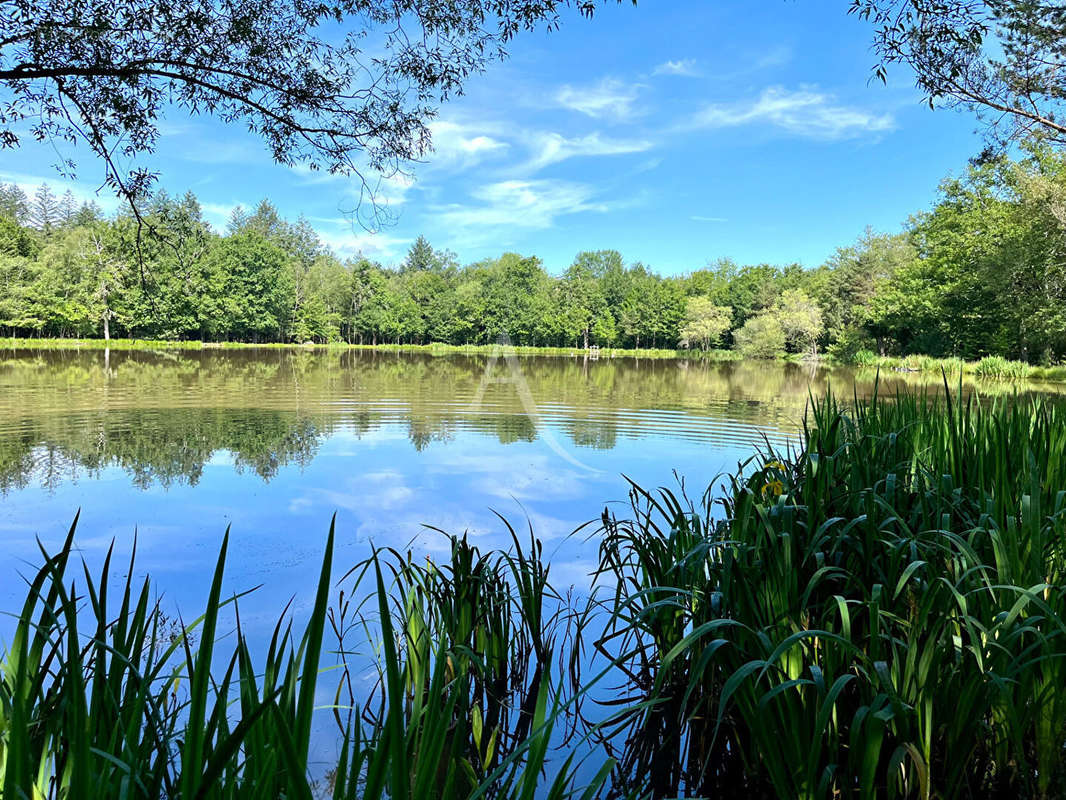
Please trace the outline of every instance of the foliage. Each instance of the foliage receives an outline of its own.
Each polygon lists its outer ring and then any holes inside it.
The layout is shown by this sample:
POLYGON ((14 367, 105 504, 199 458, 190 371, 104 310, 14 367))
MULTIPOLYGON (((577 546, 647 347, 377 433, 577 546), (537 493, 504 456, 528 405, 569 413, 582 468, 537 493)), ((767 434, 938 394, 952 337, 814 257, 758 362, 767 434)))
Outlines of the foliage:
MULTIPOLYGON (((462 91, 465 81, 505 54, 504 46, 520 31, 558 26, 562 11, 573 4, 584 17, 592 16, 596 2, 472 0, 437 4, 430 10, 411 2, 364 1, 305 4, 291 0, 258 0, 237 4, 200 0, 178 3, 168 0, 121 0, 105 6, 65 3, 60 0, 4 0, 4 34, 0 42, 0 83, 7 95, 0 109, 0 147, 15 148, 26 134, 35 139, 84 143, 106 165, 106 181, 132 203, 144 196, 154 177, 144 166, 126 170, 125 162, 154 150, 165 113, 212 114, 225 122, 238 122, 262 138, 274 159, 283 164, 363 176, 363 191, 372 200, 401 166, 426 154, 431 146, 429 123, 439 103, 462 91), (379 179, 364 177, 368 167, 379 179)), ((61 167, 69 173, 74 163, 65 159, 61 167)))
POLYGON ((914 71, 917 85, 931 105, 961 106, 973 111, 986 122, 993 139, 1004 143, 1025 135, 1034 135, 1066 144, 1066 126, 1061 119, 1066 88, 1060 67, 1066 30, 1066 17, 1058 3, 1042 3, 1029 0, 974 0, 946 3, 939 0, 851 0, 850 10, 875 24, 875 47, 881 59, 875 75, 886 80, 888 64, 904 63, 914 71))
POLYGON ((786 339, 786 332, 775 315, 764 313, 748 319, 739 330, 734 332, 734 341, 737 349, 744 357, 766 359, 779 357, 785 351, 786 339))
POLYGON ((718 307, 707 297, 694 296, 687 299, 685 315, 680 332, 680 343, 682 347, 698 346, 706 351, 718 343, 724 333, 728 331, 732 318, 733 310, 728 307, 718 307))
POLYGON ((823 330, 821 309, 803 289, 788 289, 783 292, 770 313, 784 331, 786 343, 795 353, 810 350, 812 355, 817 355, 817 342, 823 330))
POLYGON ((949 394, 938 399, 911 395, 840 406, 831 398, 813 403, 798 450, 762 452, 697 505, 665 489, 655 494, 633 487, 631 518, 620 520, 604 512, 600 561, 612 619, 600 647, 622 654, 629 707, 611 733, 626 741, 613 782, 623 790, 652 797, 1058 797, 1066 785, 1066 706, 1059 690, 1066 661, 1066 569, 1061 544, 1066 533, 1066 424, 1058 408, 1015 399, 991 405, 949 394))
MULTIPOLYGON (((328 609, 334 533, 331 525, 317 589, 304 634, 297 640, 284 616, 275 626, 263 663, 256 665, 237 613, 236 640, 227 646, 219 626, 240 600, 221 591, 229 536, 223 538, 204 614, 187 625, 167 623, 147 579, 138 587, 133 584, 134 562, 126 566, 117 603, 110 595, 112 566, 109 553, 98 576, 71 563, 76 520, 59 552, 49 556, 29 585, 12 644, 4 654, 0 676, 0 797, 244 798, 265 797, 311 798, 317 789, 308 766, 313 720, 321 713, 316 696, 326 631, 341 633, 349 621, 338 609, 328 609)), ((326 794, 336 800, 497 797, 530 800, 544 770, 558 710, 549 676, 542 668, 532 677, 513 727, 503 732, 494 716, 483 717, 459 700, 464 684, 453 670, 461 662, 471 674, 496 665, 511 666, 511 642, 497 630, 484 630, 475 600, 481 587, 499 606, 496 613, 510 616, 510 574, 523 601, 514 615, 540 626, 540 602, 550 590, 538 551, 477 565, 498 583, 454 584, 440 572, 431 585, 432 570, 404 573, 416 580, 404 620, 408 647, 398 652, 382 562, 376 556, 366 565, 373 582, 368 599, 379 611, 381 657, 380 711, 364 718, 359 707, 332 706, 341 728, 340 758, 329 777, 326 794), (414 633, 419 620, 471 621, 475 635, 443 645, 414 633), (446 735, 464 724, 470 738, 446 735)), ((573 758, 557 763, 546 788, 555 799, 575 796, 573 758)), ((603 769, 583 795, 591 798, 607 776, 603 769)), ((477 556, 463 541, 454 540, 457 557, 477 556)), ((345 665, 341 685, 353 685, 345 665)))
POLYGON ((710 350, 718 345, 761 356, 826 353, 844 363, 865 349, 884 359, 917 355, 978 361, 988 355, 1050 368, 1066 360, 1066 155, 1029 141, 1018 159, 990 158, 976 161, 964 175, 944 182, 934 207, 913 217, 901 233, 889 235, 869 231, 816 268, 718 261, 684 276, 662 276, 612 250, 580 252, 569 266, 555 274, 535 257, 513 252, 467 265, 419 236, 398 266, 387 267, 360 256, 341 260, 322 243, 307 220, 285 221, 267 200, 250 212, 236 211, 222 236, 207 225, 195 196, 172 197, 160 193, 141 203, 139 214, 163 237, 139 236, 137 219, 129 212, 105 219, 96 208, 60 200, 58 222, 33 221, 33 201, 12 185, 0 188, 0 328, 13 337, 113 337, 213 341, 476 346, 493 344, 503 334, 520 347, 710 350))

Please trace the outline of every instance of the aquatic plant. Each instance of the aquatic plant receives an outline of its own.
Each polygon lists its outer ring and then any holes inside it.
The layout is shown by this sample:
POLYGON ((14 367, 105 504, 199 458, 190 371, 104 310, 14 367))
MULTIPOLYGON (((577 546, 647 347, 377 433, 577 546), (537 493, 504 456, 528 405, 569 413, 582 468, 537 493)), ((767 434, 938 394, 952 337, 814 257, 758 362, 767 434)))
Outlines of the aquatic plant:
MULTIPOLYGON (((97 575, 71 564, 76 520, 57 554, 42 553, 44 564, 31 581, 0 676, 0 798, 48 798, 312 798, 316 783, 308 770, 311 730, 327 617, 334 533, 331 525, 313 606, 303 635, 296 639, 286 615, 275 626, 264 660, 256 665, 239 621, 238 597, 224 597, 221 589, 229 536, 223 539, 204 614, 188 624, 171 627, 155 602, 148 579, 135 588, 132 557, 117 604, 110 599, 111 553, 97 575), (220 627, 225 612, 235 613, 237 631, 228 651, 221 651, 220 627)), ((539 790, 559 708, 544 670, 529 684, 520 737, 512 737, 476 776, 467 750, 446 743, 458 722, 490 730, 457 702, 455 660, 461 648, 426 650, 415 674, 409 652, 404 662, 395 646, 392 611, 377 557, 368 564, 376 581, 371 594, 381 613, 383 683, 379 713, 363 717, 355 707, 342 730, 339 761, 326 786, 327 796, 340 800, 501 797, 528 800, 539 790)), ((573 760, 562 760, 547 787, 553 799, 573 796, 573 760)), ((530 561, 520 556, 515 559, 516 579, 538 581, 530 561)), ((486 652, 470 639, 464 657, 480 663, 486 652)), ((606 771, 586 789, 590 797, 606 776, 606 771)), ((539 589, 527 583, 528 599, 539 589)))
POLYGON ((1021 379, 1027 377, 1032 368, 1024 362, 1012 361, 1000 356, 987 356, 976 363, 973 368, 973 373, 981 377, 989 377, 1015 379, 1021 379))
POLYGON ((615 613, 631 654, 623 664, 646 678, 618 729, 634 757, 620 760, 615 783, 657 797, 1052 797, 1066 792, 1066 699, 1060 691, 1066 672, 1066 422, 1058 409, 1033 402, 964 403, 950 393, 940 398, 905 396, 840 405, 832 397, 812 403, 799 450, 780 453, 768 448, 728 479, 720 500, 708 495, 696 510, 665 489, 657 495, 634 489, 631 519, 604 518, 603 567, 628 588, 615 613), (668 764, 656 764, 654 738, 662 729, 674 730, 668 764), (697 541, 688 550, 663 548, 660 543, 686 542, 695 530, 697 541), (647 720, 660 712, 671 717, 651 728, 647 720), (659 621, 670 610, 669 629, 659 621))

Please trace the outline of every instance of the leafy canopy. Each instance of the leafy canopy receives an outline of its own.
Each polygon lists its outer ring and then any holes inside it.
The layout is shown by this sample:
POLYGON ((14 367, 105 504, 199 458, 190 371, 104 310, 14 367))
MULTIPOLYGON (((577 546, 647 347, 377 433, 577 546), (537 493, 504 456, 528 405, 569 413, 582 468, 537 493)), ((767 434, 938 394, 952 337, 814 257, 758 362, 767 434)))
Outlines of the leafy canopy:
MULTIPOLYGON (((227 123, 239 123, 261 137, 278 163, 362 177, 365 199, 375 200, 377 184, 364 177, 368 170, 386 176, 425 154, 431 146, 428 124, 437 104, 462 91, 465 80, 505 54, 505 45, 518 31, 555 27, 567 6, 591 17, 595 0, 273 0, 0 0, 0 147, 17 148, 26 131, 34 139, 85 143, 106 165, 106 182, 129 199, 144 196, 154 176, 142 167, 122 166, 155 147, 163 118, 174 107, 190 115, 211 115, 227 123)), ((66 159, 61 169, 71 174, 77 165, 66 159)))

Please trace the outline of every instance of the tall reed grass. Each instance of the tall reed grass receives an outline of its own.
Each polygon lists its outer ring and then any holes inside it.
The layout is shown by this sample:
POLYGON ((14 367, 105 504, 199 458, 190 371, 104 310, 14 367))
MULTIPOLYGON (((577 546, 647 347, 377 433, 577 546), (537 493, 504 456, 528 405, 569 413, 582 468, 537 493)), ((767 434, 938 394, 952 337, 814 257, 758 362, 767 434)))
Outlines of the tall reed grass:
POLYGON ((665 490, 655 495, 633 487, 631 519, 603 518, 602 570, 620 587, 612 635, 627 637, 626 667, 639 677, 640 700, 621 720, 629 758, 620 759, 614 785, 651 796, 832 798, 836 797, 1060 797, 1066 795, 1066 433, 1062 411, 1036 403, 961 403, 950 392, 941 397, 878 398, 844 407, 831 397, 812 404, 799 451, 780 453, 768 448, 727 480, 723 498, 705 497, 697 507, 665 490))
MULTIPOLYGON (((186 625, 168 627, 147 580, 136 587, 128 576, 117 599, 110 597, 111 554, 97 575, 72 560, 75 523, 57 554, 42 553, 44 564, 31 581, 0 676, 0 797, 32 800, 98 798, 200 798, 208 800, 328 797, 349 800, 497 797, 510 799, 592 797, 609 774, 606 768, 578 793, 574 788, 574 759, 553 763, 553 775, 543 781, 561 701, 545 664, 555 643, 542 634, 551 627, 540 617, 548 573, 539 551, 484 559, 463 540, 454 540, 450 578, 435 568, 371 559, 362 570, 372 581, 367 600, 378 608, 381 682, 373 710, 362 701, 316 709, 315 701, 327 625, 343 629, 351 618, 329 604, 334 533, 331 525, 313 607, 299 638, 285 615, 276 625, 264 659, 257 664, 239 623, 238 597, 224 597, 221 589, 229 536, 223 539, 204 614, 186 625), (321 782, 309 773, 313 717, 331 709, 341 725, 338 763, 321 782), (226 611, 236 614, 236 633, 227 650, 222 649, 221 627, 226 611), (383 572, 393 566, 404 604, 396 609, 383 572)), ((353 685, 348 672, 340 685, 353 685)), ((133 560, 123 572, 134 575, 133 560)))

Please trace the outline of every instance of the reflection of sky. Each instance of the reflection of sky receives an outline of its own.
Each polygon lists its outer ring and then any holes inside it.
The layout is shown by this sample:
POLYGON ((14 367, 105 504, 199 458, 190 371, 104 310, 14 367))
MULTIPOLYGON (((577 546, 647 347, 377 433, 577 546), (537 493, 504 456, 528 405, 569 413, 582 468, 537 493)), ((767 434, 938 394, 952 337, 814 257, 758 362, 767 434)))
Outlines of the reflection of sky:
MULTIPOLYGON (((510 547, 510 535, 493 510, 508 518, 523 539, 530 523, 551 562, 551 581, 558 590, 588 591, 598 543, 587 536, 594 528, 569 536, 581 524, 598 518, 607 501, 625 501, 628 486, 618 469, 643 486, 676 485, 671 470, 678 469, 696 499, 716 475, 751 454, 748 448, 659 434, 617 438, 613 449, 574 448, 562 434, 555 437, 586 470, 555 452, 543 438, 502 444, 496 435, 464 430, 415 450, 405 423, 388 423, 359 435, 342 429, 324 439, 309 465, 285 464, 268 483, 252 470, 236 468, 229 451, 215 451, 196 486, 181 482, 137 488, 123 468, 111 466, 46 489, 37 484, 0 497, 0 568, 7 577, 40 563, 37 538, 50 550, 58 547, 77 509, 82 509, 76 544, 90 565, 98 567, 113 539, 116 545, 113 591, 119 588, 137 531, 137 578, 150 573, 167 613, 191 620, 202 612, 225 527, 232 526, 224 594, 261 587, 240 601, 241 623, 257 652, 265 645, 280 612, 291 598, 298 618, 312 600, 331 514, 338 514, 334 577, 338 577, 369 554, 371 544, 447 558, 445 536, 424 527, 425 523, 455 534, 466 531, 481 549, 510 547)), ((336 744, 331 721, 324 716, 316 722, 316 761, 328 766, 336 744)), ((23 599, 23 583, 5 579, 0 590, 0 610, 18 609, 23 599)), ((319 684, 320 703, 329 705, 337 681, 327 672, 319 684)), ((0 638, 7 642, 12 622, 0 620, 0 638)))
MULTIPOLYGON (((216 451, 197 486, 176 483, 165 489, 154 483, 144 491, 134 488, 124 470, 110 466, 91 479, 83 475, 49 490, 35 486, 9 493, 0 504, 0 535, 5 540, 1 560, 8 575, 21 561, 37 562, 36 537, 48 547, 58 546, 77 508, 82 510, 77 543, 92 563, 99 561, 113 538, 117 554, 128 554, 137 530, 138 568, 154 577, 157 587, 188 614, 201 607, 225 526, 232 526, 226 589, 238 591, 266 582, 270 590, 243 602, 243 609, 273 611, 282 597, 309 598, 331 514, 337 512, 337 566, 344 569, 368 555, 370 543, 425 554, 444 554, 444 537, 423 527, 425 523, 455 534, 467 531, 481 548, 507 547, 511 539, 493 509, 524 531, 528 520, 553 557, 553 577, 560 586, 585 585, 595 557, 595 543, 567 534, 600 514, 606 501, 625 501, 627 485, 619 470, 643 486, 674 485, 673 468, 686 477, 690 493, 698 496, 717 472, 731 468, 751 451, 667 437, 619 438, 612 450, 568 447, 585 470, 555 453, 543 439, 501 444, 497 437, 461 430, 447 441, 432 441, 419 452, 411 444, 405 425, 385 425, 360 437, 342 430, 324 441, 308 466, 284 465, 268 484, 250 470, 237 471, 227 451, 216 451)), ((21 586, 7 581, 0 599, 8 609, 20 598, 21 586)))

